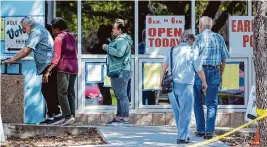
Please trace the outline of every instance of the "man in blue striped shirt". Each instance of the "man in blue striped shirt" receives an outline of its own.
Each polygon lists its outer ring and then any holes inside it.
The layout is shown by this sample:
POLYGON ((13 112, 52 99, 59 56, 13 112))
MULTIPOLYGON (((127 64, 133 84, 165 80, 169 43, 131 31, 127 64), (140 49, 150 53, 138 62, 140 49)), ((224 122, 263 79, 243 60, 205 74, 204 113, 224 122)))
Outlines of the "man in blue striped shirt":
POLYGON ((201 80, 197 74, 195 80, 194 91, 195 97, 194 110, 196 121, 197 130, 195 135, 200 137, 204 136, 204 139, 209 139, 213 137, 213 133, 215 128, 215 124, 218 102, 218 90, 219 86, 222 86, 222 77, 224 70, 226 59, 229 58, 229 53, 226 46, 225 42, 222 36, 218 34, 211 31, 212 25, 212 19, 206 16, 202 16, 199 21, 199 30, 200 34, 196 36, 196 40, 195 47, 199 49, 199 54, 202 58, 203 62, 202 66, 206 77, 208 87, 206 93, 206 99, 205 97, 207 109, 206 123, 205 124, 204 112, 202 102, 204 95, 202 89, 202 84, 201 80))

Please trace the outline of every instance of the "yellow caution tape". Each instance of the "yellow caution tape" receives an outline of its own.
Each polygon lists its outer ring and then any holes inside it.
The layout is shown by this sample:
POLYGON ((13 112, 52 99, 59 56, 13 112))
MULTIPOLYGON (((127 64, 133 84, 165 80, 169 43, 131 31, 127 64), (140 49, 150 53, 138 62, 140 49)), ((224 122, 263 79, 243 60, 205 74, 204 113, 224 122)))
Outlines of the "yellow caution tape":
POLYGON ((260 116, 266 113, 267 113, 267 110, 262 109, 258 109, 257 107, 256 112, 258 116, 260 116))
POLYGON ((237 131, 250 125, 255 122, 265 118, 267 117, 267 112, 265 109, 264 113, 261 114, 263 115, 259 115, 259 117, 239 127, 229 132, 219 136, 213 138, 206 141, 201 142, 196 144, 191 145, 188 147, 196 147, 205 145, 219 140, 223 138, 232 134, 237 131))

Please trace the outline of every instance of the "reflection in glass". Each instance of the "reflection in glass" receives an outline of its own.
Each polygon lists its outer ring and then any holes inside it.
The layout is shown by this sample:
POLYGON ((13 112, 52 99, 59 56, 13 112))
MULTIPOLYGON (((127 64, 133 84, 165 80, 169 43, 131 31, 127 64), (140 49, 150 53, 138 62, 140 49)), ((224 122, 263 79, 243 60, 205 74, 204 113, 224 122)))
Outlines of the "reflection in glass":
POLYGON ((161 62, 155 62, 151 63, 147 62, 143 62, 142 67, 142 104, 145 105, 169 105, 170 103, 168 99, 168 95, 166 94, 161 94, 160 87, 159 88, 160 82, 159 80, 160 78, 161 62))
MULTIPOLYGON (((218 104, 221 105, 244 105, 245 95, 245 79, 244 66, 244 62, 227 62, 225 67, 225 71, 223 77, 223 86, 219 88, 218 99, 218 104)), ((205 100, 203 100, 203 105, 205 105, 205 100)))
POLYGON ((56 15, 57 17, 61 17, 67 22, 68 30, 68 31, 73 33, 77 41, 77 29, 78 29, 77 25, 78 21, 77 16, 77 2, 75 1, 56 1, 56 15))
MULTIPOLYGON (((117 100, 113 91, 109 77, 106 76, 106 69, 105 63, 91 63, 89 62, 85 64, 85 94, 85 105, 113 105, 113 106, 117 105, 117 100)), ((131 103, 131 79, 128 83, 127 92, 129 99, 130 105, 131 103)))
MULTIPOLYGON (((134 1, 82 1, 82 54, 106 54, 106 52, 101 48, 104 43, 108 44, 112 39, 114 39, 111 35, 112 30, 112 26, 115 20, 120 19, 127 23, 129 26, 128 30, 128 34, 134 39, 134 1)), ((131 53, 134 54, 134 48, 131 53)))
POLYGON ((196 21, 196 34, 198 34, 199 33, 198 28, 198 22, 200 17, 203 16, 208 16, 212 18, 213 20, 213 24, 212 31, 219 33, 223 37, 225 41, 227 46, 229 45, 228 22, 229 15, 230 16, 246 16, 247 14, 247 1, 196 1, 195 5, 196 21))
POLYGON ((139 28, 138 31, 139 38, 138 43, 139 41, 138 48, 138 53, 141 54, 146 54, 145 51, 145 37, 146 16, 155 16, 159 15, 172 16, 185 16, 185 30, 191 28, 191 1, 139 1, 138 4, 139 21, 138 28, 139 28))

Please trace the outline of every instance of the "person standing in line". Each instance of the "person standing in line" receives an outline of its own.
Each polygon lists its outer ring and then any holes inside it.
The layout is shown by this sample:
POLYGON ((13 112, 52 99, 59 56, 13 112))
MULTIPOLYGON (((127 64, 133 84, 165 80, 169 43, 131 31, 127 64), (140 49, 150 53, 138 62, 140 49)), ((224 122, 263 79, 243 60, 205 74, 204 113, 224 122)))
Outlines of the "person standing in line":
MULTIPOLYGON (((47 74, 53 69, 57 66, 58 70, 57 78, 58 98, 59 103, 61 107, 62 113, 63 115, 61 119, 53 123, 52 125, 62 125, 62 126, 74 124, 75 120, 75 87, 74 89, 75 82, 78 72, 78 63, 76 46, 76 42, 74 36, 70 34, 67 30, 67 25, 64 19, 60 18, 61 17, 56 17, 51 21, 52 27, 52 31, 55 37, 55 41, 54 46, 55 51, 52 63, 49 67, 46 73, 47 74)), ((45 81, 48 79, 44 79, 45 81)))
POLYGON ((202 16, 199 21, 199 30, 200 34, 196 36, 196 42, 195 46, 199 49, 199 55, 202 56, 203 62, 203 70, 204 70, 208 86, 206 93, 206 97, 205 97, 207 109, 206 123, 205 124, 204 111, 202 101, 204 97, 204 94, 201 87, 202 83, 199 76, 195 76, 194 95, 195 93, 194 113, 195 113, 197 132, 196 130, 195 135, 199 137, 204 137, 204 139, 212 139, 215 128, 215 123, 217 111, 218 101, 218 92, 219 86, 222 86, 222 78, 225 66, 226 60, 230 56, 228 51, 224 40, 222 36, 218 34, 211 31, 212 25, 212 19, 206 16, 202 16))
POLYGON ((202 65, 201 58, 198 54, 198 49, 192 48, 195 38, 191 30, 186 30, 181 37, 181 42, 179 45, 172 48, 172 59, 171 61, 170 53, 171 51, 167 53, 162 64, 160 80, 162 84, 164 74, 169 67, 172 62, 172 69, 168 69, 172 71, 173 81, 173 91, 168 94, 169 98, 174 114, 176 122, 176 126, 178 131, 178 135, 177 144, 190 143, 189 132, 190 134, 191 113, 192 114, 194 96, 193 95, 193 89, 195 73, 199 76, 202 82, 201 89, 202 91, 206 91, 207 85, 204 73, 202 69, 202 65))
POLYGON ((50 124, 58 120, 62 115, 59 106, 57 94, 56 80, 55 80, 57 76, 57 70, 56 68, 47 72, 47 68, 48 68, 52 61, 53 55, 54 54, 53 45, 54 44, 53 39, 49 32, 46 28, 39 24, 31 17, 27 16, 22 19, 21 23, 23 31, 24 32, 26 32, 29 36, 27 40, 26 39, 25 47, 20 50, 16 55, 4 61, 5 64, 16 62, 16 61, 21 59, 27 56, 32 52, 34 52, 34 60, 36 64, 37 74, 38 75, 42 75, 42 86, 41 91, 46 101, 47 107, 47 118, 43 121, 39 123, 42 124, 50 124), (45 82, 49 80, 51 82, 45 82))
POLYGON ((131 77, 131 54, 132 40, 130 36, 126 33, 127 29, 126 25, 124 21, 116 21, 113 26, 112 33, 114 37, 116 37, 109 45, 105 44, 102 45, 102 47, 106 52, 107 50, 107 74, 111 79, 111 84, 117 99, 117 112, 116 116, 112 121, 108 122, 109 125, 128 124, 129 124, 129 100, 127 92, 128 83, 131 77))

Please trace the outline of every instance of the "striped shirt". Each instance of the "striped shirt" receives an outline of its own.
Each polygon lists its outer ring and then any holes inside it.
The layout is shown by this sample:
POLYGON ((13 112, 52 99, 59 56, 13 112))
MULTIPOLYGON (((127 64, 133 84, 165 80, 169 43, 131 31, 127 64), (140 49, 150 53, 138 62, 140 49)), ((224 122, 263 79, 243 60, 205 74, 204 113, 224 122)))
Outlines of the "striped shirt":
POLYGON ((37 75, 39 75, 51 64, 53 56, 53 51, 54 53, 53 46, 53 42, 54 44, 52 37, 48 31, 42 26, 40 24, 36 24, 33 29, 32 29, 26 42, 25 46, 30 48, 32 49, 34 53, 34 57, 36 64, 37 71, 37 75))
POLYGON ((207 65, 216 66, 221 64, 221 61, 226 59, 230 57, 229 53, 226 46, 225 42, 222 36, 216 33, 215 33, 208 29, 205 29, 202 33, 197 35, 196 38, 196 40, 195 47, 199 49, 199 55, 201 55, 203 60, 203 65, 207 65))

